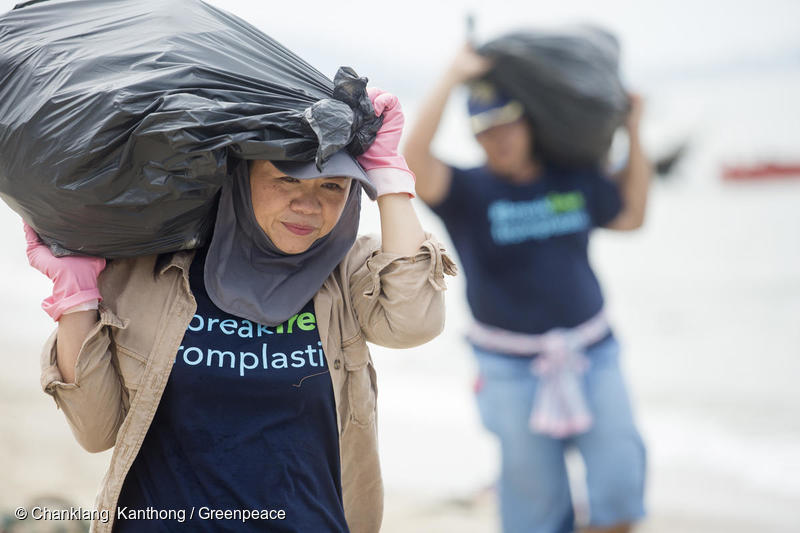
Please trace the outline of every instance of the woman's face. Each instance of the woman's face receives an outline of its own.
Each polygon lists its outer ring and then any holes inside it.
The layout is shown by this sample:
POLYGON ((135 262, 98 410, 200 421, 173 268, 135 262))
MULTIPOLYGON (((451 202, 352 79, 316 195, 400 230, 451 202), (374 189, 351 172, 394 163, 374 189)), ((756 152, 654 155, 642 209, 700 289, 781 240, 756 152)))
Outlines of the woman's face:
POLYGON ((305 251, 318 239, 328 234, 338 222, 348 197, 351 184, 351 178, 340 177, 299 180, 284 174, 268 161, 258 160, 252 162, 250 169, 250 179, 251 195, 255 217, 259 225, 278 249, 287 254, 297 254, 305 251))
POLYGON ((495 172, 501 175, 507 175, 512 174, 529 165, 532 160, 531 150, 533 138, 533 134, 527 120, 521 119, 511 123, 495 126, 476 135, 476 139, 487 155, 487 165, 495 172))

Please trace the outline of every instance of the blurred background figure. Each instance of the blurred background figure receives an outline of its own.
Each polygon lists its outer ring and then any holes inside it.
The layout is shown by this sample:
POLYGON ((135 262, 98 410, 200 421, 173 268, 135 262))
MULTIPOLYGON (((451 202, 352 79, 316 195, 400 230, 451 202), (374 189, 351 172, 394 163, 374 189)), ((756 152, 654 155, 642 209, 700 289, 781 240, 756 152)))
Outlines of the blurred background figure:
MULTIPOLYGON (((632 95, 626 125, 630 141, 627 164, 611 181, 592 165, 555 165, 538 139, 548 133, 533 125, 528 109, 483 78, 493 65, 467 46, 458 55, 420 109, 416 125, 409 133, 404 154, 417 177, 417 194, 444 221, 464 268, 469 306, 475 320, 467 334, 480 370, 475 389, 483 425, 499 438, 502 459, 498 486, 503 530, 508 533, 567 533, 575 524, 564 453, 572 446, 579 450, 586 466, 589 504, 589 531, 624 532, 644 514, 645 449, 636 427, 618 362, 619 346, 607 321, 600 286, 589 264, 587 252, 591 228, 602 227, 623 231, 637 229, 643 222, 651 170, 638 138, 642 106, 641 98, 632 95), (432 155, 431 146, 451 90, 471 81, 468 105, 472 131, 486 155, 486 164, 466 170, 449 166, 432 155)), ((536 84, 554 83, 552 79, 539 79, 536 84)))

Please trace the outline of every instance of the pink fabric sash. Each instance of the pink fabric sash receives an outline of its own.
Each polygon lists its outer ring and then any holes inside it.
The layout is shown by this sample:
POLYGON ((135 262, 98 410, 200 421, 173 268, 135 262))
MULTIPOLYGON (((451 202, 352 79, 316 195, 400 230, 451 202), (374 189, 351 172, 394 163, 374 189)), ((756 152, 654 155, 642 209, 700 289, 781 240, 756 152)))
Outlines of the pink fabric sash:
POLYGON ((555 328, 541 334, 528 334, 513 332, 475 321, 467 336, 468 341, 485 350, 520 356, 535 356, 531 362, 531 372, 540 379, 529 422, 532 431, 558 438, 564 438, 587 431, 592 426, 592 417, 586 402, 582 377, 591 364, 584 352, 585 348, 603 339, 608 333, 610 328, 605 314, 602 310, 587 321, 573 328, 555 328))

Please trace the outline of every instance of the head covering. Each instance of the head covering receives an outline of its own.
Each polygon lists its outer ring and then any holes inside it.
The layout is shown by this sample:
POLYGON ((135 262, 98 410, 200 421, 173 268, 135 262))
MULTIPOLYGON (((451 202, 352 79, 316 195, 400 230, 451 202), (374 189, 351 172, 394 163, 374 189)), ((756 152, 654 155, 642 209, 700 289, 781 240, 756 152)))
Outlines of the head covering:
POLYGON ((520 102, 512 99, 487 81, 481 80, 470 85, 470 91, 467 105, 473 132, 476 135, 493 127, 514 122, 524 116, 524 108, 520 102))
POLYGON ((321 170, 317 170, 315 163, 273 162, 281 171, 299 179, 311 179, 319 177, 342 176, 353 178, 349 194, 340 218, 330 233, 316 240, 307 251, 296 254, 287 254, 278 249, 257 222, 252 204, 248 164, 244 161, 239 162, 223 185, 213 234, 205 263, 204 279, 209 298, 222 310, 261 324, 274 326, 283 322, 296 313, 315 295, 326 279, 348 252, 355 241, 359 222, 362 183, 374 192, 363 171, 348 154, 340 152, 331 157, 321 170))
POLYGON ((350 156, 343 151, 338 151, 324 163, 321 170, 317 168, 315 161, 306 162, 290 161, 272 161, 273 165, 289 176, 299 179, 311 179, 327 177, 349 177, 358 181, 363 187, 370 199, 375 200, 378 194, 375 187, 368 178, 362 167, 350 156))

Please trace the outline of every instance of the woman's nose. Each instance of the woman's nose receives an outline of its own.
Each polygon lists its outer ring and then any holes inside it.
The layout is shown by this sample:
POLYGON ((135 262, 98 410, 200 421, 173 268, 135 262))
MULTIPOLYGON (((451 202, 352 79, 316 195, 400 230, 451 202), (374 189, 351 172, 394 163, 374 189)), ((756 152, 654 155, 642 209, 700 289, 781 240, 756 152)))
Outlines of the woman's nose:
POLYGON ((318 214, 321 210, 321 204, 313 191, 303 191, 296 196, 291 202, 290 206, 295 211, 302 214, 318 214))

